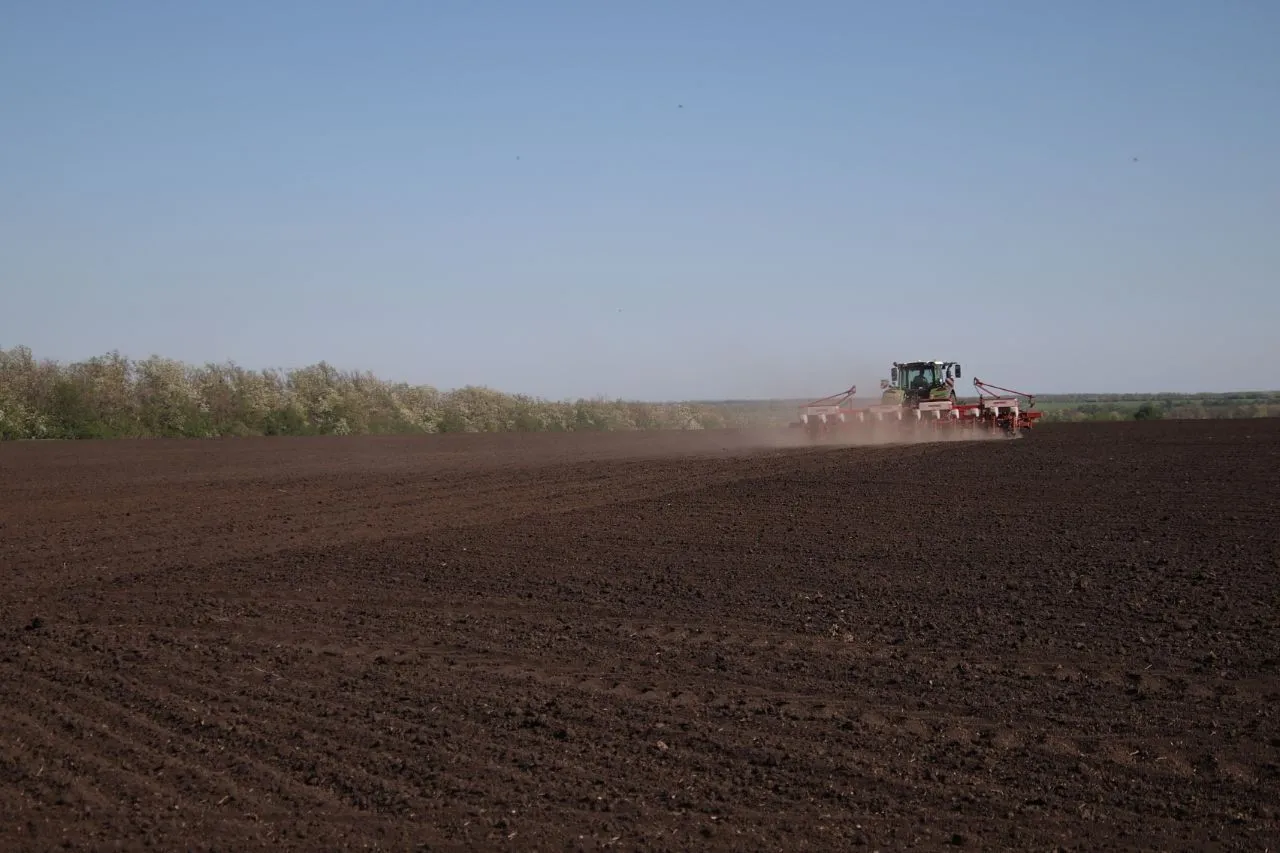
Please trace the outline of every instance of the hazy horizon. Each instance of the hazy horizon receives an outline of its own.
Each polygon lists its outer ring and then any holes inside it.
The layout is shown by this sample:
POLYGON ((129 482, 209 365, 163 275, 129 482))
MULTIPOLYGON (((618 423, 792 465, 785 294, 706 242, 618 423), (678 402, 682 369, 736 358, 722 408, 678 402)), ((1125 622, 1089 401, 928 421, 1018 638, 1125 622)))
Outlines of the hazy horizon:
MULTIPOLYGON (((615 395, 569 395, 558 397, 531 394, 519 389, 503 388, 483 383, 473 383, 471 387, 485 387, 504 394, 531 396, 553 401, 603 398, 637 403, 746 404, 776 403, 787 404, 811 401, 827 396, 829 391, 811 394, 794 394, 770 397, 686 397, 682 398, 646 397, 619 397, 615 395)), ((1280 394, 1280 388, 1257 387, 1198 391, 1172 391, 1165 389, 1143 389, 1124 391, 1079 390, 1075 391, 1048 391, 1020 388, 1010 390, 1047 400, 1056 397, 1146 396, 1177 395, 1191 397, 1207 395, 1228 396, 1239 394, 1280 394)), ((208 365, 233 363, 240 368, 253 371, 291 371, 314 366, 320 362, 304 365, 246 365, 231 358, 219 362, 187 363, 189 367, 200 368, 208 365)), ((881 389, 877 383, 859 387, 859 391, 853 399, 859 405, 880 401, 881 389)), ((430 382, 410 382, 402 378, 375 374, 375 378, 382 381, 434 387, 440 391, 460 391, 464 386, 444 386, 430 382)), ((979 396, 971 381, 962 380, 957 383, 957 394, 960 399, 971 399, 979 396)), ((357 366, 337 364, 321 360, 342 373, 369 373, 357 366)), ((106 356, 113 352, 136 363, 152 356, 167 357, 157 352, 140 359, 118 349, 95 355, 106 356)), ((59 361, 64 367, 72 363, 66 360, 48 359, 39 353, 31 351, 35 361, 59 361)), ((24 344, 0 342, 0 350, 10 350, 24 344)), ((835 396, 843 395, 847 388, 841 388, 828 395, 835 396)))
POLYGON ((763 2, 606 7, 556 1, 526 7, 490 2, 369 7, 285 1, 207 5, 11 5, 0 19, 0 75, 12 82, 0 111, 0 344, 66 363, 109 352, 269 368, 320 363, 441 389, 477 385, 550 399, 763 400, 815 397, 855 385, 874 392, 892 360, 958 359, 971 376, 1038 394, 1257 391, 1277 383, 1253 378, 1280 355, 1271 319, 1279 315, 1280 113, 1266 106, 1280 89, 1280 5, 1251 2, 1212 7, 1144 0, 1051 7, 1004 2, 867 5, 816 1, 789 15, 763 2))

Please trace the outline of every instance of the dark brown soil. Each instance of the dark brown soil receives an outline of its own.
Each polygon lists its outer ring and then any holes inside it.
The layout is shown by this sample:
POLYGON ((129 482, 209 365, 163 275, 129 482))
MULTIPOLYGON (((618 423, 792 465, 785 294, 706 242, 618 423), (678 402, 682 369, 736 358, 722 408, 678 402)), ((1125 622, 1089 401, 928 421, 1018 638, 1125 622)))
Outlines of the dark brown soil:
POLYGON ((1280 845, 1280 422, 1228 421, 1043 427, 1020 441, 857 448, 767 448, 768 438, 727 433, 15 444, 0 447, 0 848, 317 849, 902 849, 1249 849, 1280 845))

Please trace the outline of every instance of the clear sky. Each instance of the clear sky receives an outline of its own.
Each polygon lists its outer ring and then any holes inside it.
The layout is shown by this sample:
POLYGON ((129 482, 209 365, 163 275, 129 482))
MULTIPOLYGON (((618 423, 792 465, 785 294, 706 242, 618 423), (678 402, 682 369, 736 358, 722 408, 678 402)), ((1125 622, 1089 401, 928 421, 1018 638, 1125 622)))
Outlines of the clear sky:
POLYGON ((304 0, 189 2, 0 0, 0 346, 25 345, 64 362, 109 351, 288 368, 318 361, 448 388, 471 383, 556 398, 598 394, 651 399, 814 395, 878 381, 892 360, 954 359, 985 380, 1032 392, 1276 389, 1280 334, 1280 3, 1270 0, 782 2, 758 0, 343 2, 304 0))

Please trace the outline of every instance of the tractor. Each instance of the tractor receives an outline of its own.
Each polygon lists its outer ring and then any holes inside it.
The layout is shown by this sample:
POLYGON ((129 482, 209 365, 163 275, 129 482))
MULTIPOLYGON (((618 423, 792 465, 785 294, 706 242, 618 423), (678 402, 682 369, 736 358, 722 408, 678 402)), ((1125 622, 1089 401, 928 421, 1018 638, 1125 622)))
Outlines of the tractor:
POLYGON ((840 435, 854 437, 869 429, 900 428, 916 434, 922 429, 973 429, 998 432, 1015 437, 1031 429, 1043 414, 1034 410, 1035 396, 987 384, 975 378, 974 385, 978 393, 977 402, 960 403, 955 392, 955 380, 961 377, 961 364, 950 361, 914 361, 891 364, 890 379, 881 381, 881 402, 863 408, 855 405, 856 386, 836 395, 809 402, 800 407, 799 420, 791 425, 805 429, 812 438, 840 435), (993 391, 1004 392, 1005 396, 997 396, 993 391), (1025 409, 1019 398, 1026 398, 1025 409))
POLYGON ((930 361, 893 363, 890 380, 881 380, 882 396, 881 405, 899 404, 910 408, 918 408, 921 403, 947 401, 954 405, 957 401, 954 387, 955 379, 961 377, 961 365, 956 362, 930 361))

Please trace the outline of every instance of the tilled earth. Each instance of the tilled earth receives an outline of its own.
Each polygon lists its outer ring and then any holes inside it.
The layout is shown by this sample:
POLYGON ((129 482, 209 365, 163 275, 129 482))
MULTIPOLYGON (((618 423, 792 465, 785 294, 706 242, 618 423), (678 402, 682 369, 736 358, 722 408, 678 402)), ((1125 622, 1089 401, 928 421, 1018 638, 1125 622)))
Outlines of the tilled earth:
POLYGON ((1280 832, 1280 422, 1220 421, 1042 427, 1026 440, 859 448, 770 448, 767 436, 720 433, 8 444, 0 452, 0 849, 165 849, 902 849, 1277 849, 1280 832))

